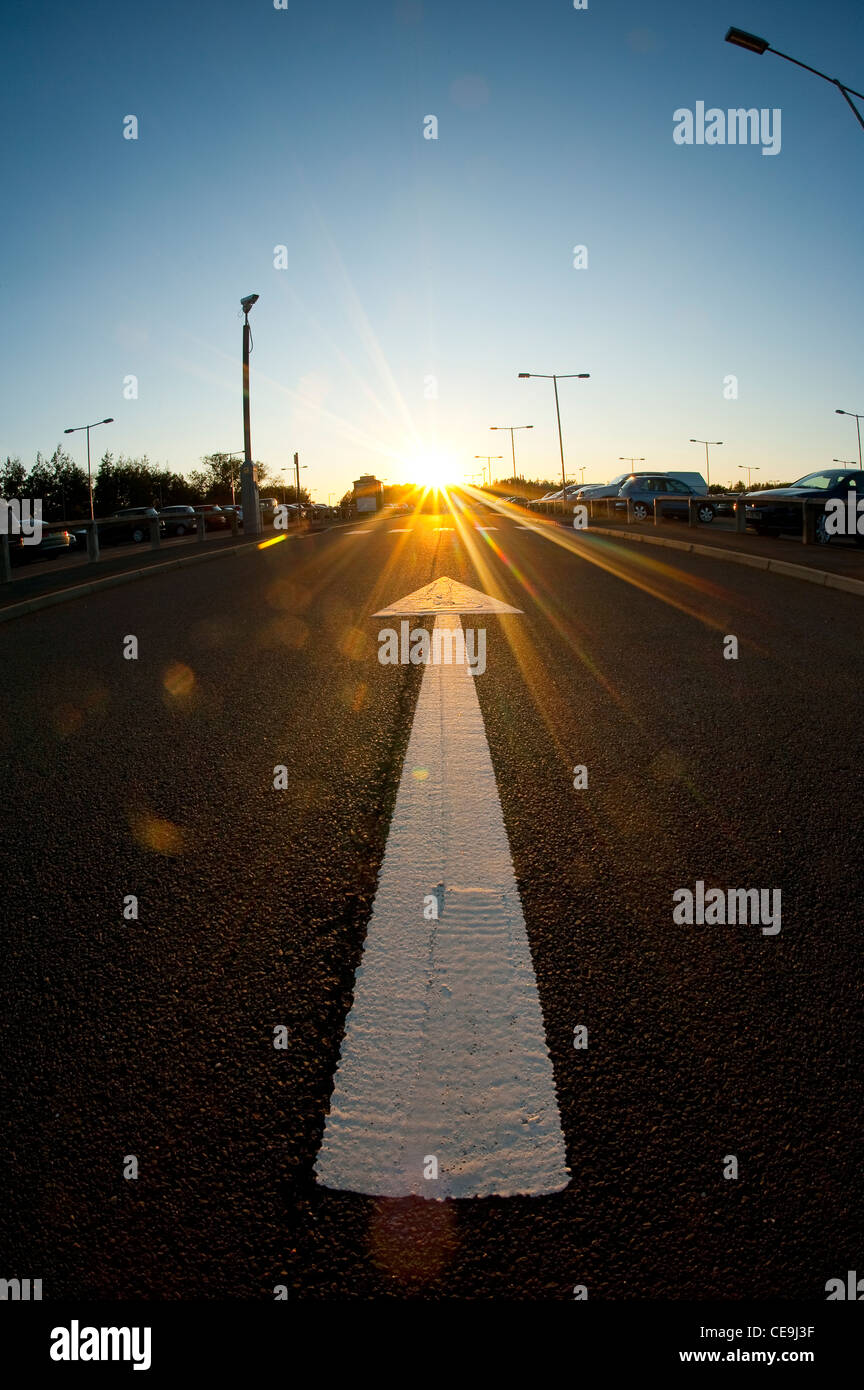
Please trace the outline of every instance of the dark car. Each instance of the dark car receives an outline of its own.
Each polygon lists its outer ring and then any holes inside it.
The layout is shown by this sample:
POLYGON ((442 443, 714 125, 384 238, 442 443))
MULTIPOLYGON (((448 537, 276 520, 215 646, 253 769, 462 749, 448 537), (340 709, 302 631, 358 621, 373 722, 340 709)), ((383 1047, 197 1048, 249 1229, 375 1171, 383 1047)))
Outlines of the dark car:
POLYGON ((191 505, 177 505, 164 506, 159 513, 159 517, 165 524, 166 534, 181 536, 188 534, 194 534, 197 529, 197 518, 195 510, 191 505))
POLYGON ((66 554, 73 544, 72 534, 63 528, 50 530, 43 524, 40 541, 34 545, 30 537, 26 538, 29 543, 25 544, 25 537, 21 534, 9 536, 9 544, 10 564, 17 565, 55 558, 62 554, 66 554))
POLYGON ((204 515, 206 529, 223 530, 230 527, 230 521, 227 515, 218 504, 201 504, 194 507, 194 512, 198 515, 204 515))
POLYGON ((154 507, 136 507, 117 510, 111 517, 98 521, 98 536, 100 545, 127 542, 142 543, 150 538, 150 521, 155 520, 159 521, 160 534, 165 535, 165 523, 159 520, 159 514, 154 507))
POLYGON ((714 505, 706 496, 680 480, 666 475, 631 475, 620 489, 614 511, 626 511, 628 498, 633 502, 633 516, 638 521, 653 518, 655 498, 658 502, 658 509, 662 518, 688 519, 690 498, 698 498, 696 514, 700 522, 709 523, 714 519, 714 505))
MULTIPOLYGON (((801 535, 803 525, 801 500, 810 499, 824 503, 834 502, 836 506, 824 510, 816 509, 815 536, 817 543, 826 544, 837 534, 846 534, 849 497, 853 502, 853 515, 857 516, 857 499, 864 499, 864 475, 860 470, 832 469, 806 475, 788 486, 748 493, 735 507, 744 506, 746 525, 760 535, 778 536, 782 531, 801 535), (839 512, 840 531, 829 519, 832 512, 839 512)), ((856 530, 855 539, 858 544, 864 543, 864 536, 859 537, 856 530)))

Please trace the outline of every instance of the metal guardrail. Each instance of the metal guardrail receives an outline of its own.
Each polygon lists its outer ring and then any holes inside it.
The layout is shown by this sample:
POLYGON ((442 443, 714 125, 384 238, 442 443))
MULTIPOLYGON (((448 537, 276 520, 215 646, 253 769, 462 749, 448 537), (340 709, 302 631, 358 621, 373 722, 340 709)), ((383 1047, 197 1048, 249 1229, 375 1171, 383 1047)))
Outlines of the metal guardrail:
MULTIPOLYGON (((99 537, 99 526, 110 526, 115 530, 125 526, 128 530, 130 543, 137 523, 143 530, 143 521, 147 523, 150 550, 157 550, 161 548, 163 537, 159 518, 102 517, 93 519, 49 522, 45 521, 41 523, 42 534, 60 530, 86 532, 87 563, 97 563, 101 556, 99 537)), ((12 582, 12 570, 10 547, 10 537, 3 533, 0 537, 0 583, 12 582)), ((204 513, 197 513, 195 539, 201 543, 206 540, 206 519, 204 513)), ((230 518, 230 534, 236 537, 239 533, 239 525, 236 513, 232 512, 230 518)))
MULTIPOLYGON (((575 507, 581 505, 587 508, 589 523, 595 519, 626 520, 626 524, 636 524, 633 499, 616 496, 602 498, 586 498, 582 503, 562 500, 549 502, 537 501, 529 510, 542 512, 548 515, 572 515, 575 507), (621 504, 626 501, 626 510, 621 504)), ((746 530, 746 501, 740 493, 724 494, 689 495, 687 523, 689 527, 700 525, 697 514, 699 503, 707 500, 713 503, 728 502, 732 504, 735 523, 735 532, 743 534, 746 530)), ((816 518, 825 508, 825 503, 815 498, 789 498, 784 500, 799 506, 801 513, 801 526, 800 539, 804 545, 816 544, 816 518)), ((668 511, 668 498, 656 497, 653 502, 653 522, 656 527, 663 521, 664 503, 668 511)))

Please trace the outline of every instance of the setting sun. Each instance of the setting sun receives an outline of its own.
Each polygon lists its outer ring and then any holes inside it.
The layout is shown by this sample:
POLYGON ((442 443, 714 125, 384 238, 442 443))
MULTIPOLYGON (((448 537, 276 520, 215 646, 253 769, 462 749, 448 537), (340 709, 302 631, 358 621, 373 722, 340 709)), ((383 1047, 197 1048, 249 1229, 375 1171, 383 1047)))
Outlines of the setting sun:
POLYGON ((446 454, 426 451, 413 455, 408 461, 412 482, 429 489, 442 489, 456 481, 457 467, 456 461, 446 454))

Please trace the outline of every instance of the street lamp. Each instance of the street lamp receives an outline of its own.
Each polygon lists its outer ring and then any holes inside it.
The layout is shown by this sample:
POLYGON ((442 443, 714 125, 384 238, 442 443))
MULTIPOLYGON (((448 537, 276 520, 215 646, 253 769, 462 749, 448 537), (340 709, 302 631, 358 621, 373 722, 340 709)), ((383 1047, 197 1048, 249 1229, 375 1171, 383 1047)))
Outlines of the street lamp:
POLYGON ((725 41, 760 55, 768 51, 809 71, 829 82, 839 90, 852 110, 860 125, 864 128, 864 119, 851 99, 850 93, 864 100, 864 94, 848 87, 837 79, 831 77, 807 64, 773 48, 768 41, 740 29, 730 27, 725 36, 725 41))
POLYGON ((644 457, 623 456, 619 456, 619 461, 627 461, 631 463, 642 461, 646 461, 644 457))
POLYGON ((299 452, 294 452, 293 459, 296 485, 295 490, 295 500, 297 508, 297 515, 298 525, 300 524, 302 513, 300 495, 300 481, 299 474, 301 469, 306 470, 308 466, 299 464, 299 452))
POLYGON ((521 379, 527 379, 533 376, 553 380, 559 438, 559 444, 562 472, 562 489, 566 490, 566 485, 563 444, 557 386, 557 380, 562 379, 586 379, 590 378, 590 373, 570 374, 551 374, 541 374, 521 372, 517 375, 521 379))
POLYGON ((710 441, 690 438, 690 442, 701 444, 705 445, 706 465, 706 483, 710 489, 710 472, 708 448, 709 444, 713 446, 716 445, 722 445, 724 441, 710 441))
POLYGON ((846 415, 854 417, 856 421, 858 439, 859 469, 861 469, 862 465, 861 437, 860 428, 860 421, 864 415, 836 408, 835 413, 842 415, 846 415))
POLYGON ((854 461, 840 459, 835 457, 832 461, 839 464, 849 467, 855 467, 854 461))
POLYGON ((511 434, 511 446, 513 465, 513 483, 516 484, 516 469, 515 452, 514 433, 516 429, 531 429, 534 425, 523 425, 525 426, 490 427, 491 430, 508 430, 511 434))
POLYGON ((89 490, 90 516, 92 521, 94 518, 94 511, 91 467, 90 446, 90 430, 100 425, 114 422, 114 417, 107 417, 104 419, 84 426, 65 429, 64 434, 70 434, 82 430, 86 430, 87 436, 88 485, 89 490))
POLYGON ((250 404, 249 385, 249 356, 252 345, 248 314, 260 296, 254 294, 243 297, 240 302, 244 315, 242 346, 243 424, 244 430, 244 461, 241 469, 244 530, 247 534, 261 535, 261 520, 258 487, 255 479, 251 448, 250 404))
MULTIPOLYGON (((475 459, 484 459, 487 461, 489 474, 489 486, 491 487, 492 482, 491 475, 491 463, 492 459, 500 459, 504 456, 493 456, 475 455, 475 459)), ((485 484, 485 478, 486 470, 484 467, 484 486, 485 484)))
MULTIPOLYGON (((221 456, 227 459, 232 463, 235 458, 240 458, 244 457, 243 451, 223 451, 221 456)), ((232 502, 232 507, 236 501, 235 492, 235 484, 233 471, 232 469, 231 478, 232 502)), ((217 451, 217 456, 220 456, 219 451, 217 451)))
POLYGON ((739 471, 747 471, 748 476, 747 483, 747 489, 749 493, 751 485, 751 478, 750 476, 752 471, 761 471, 760 467, 742 465, 738 465, 739 471))

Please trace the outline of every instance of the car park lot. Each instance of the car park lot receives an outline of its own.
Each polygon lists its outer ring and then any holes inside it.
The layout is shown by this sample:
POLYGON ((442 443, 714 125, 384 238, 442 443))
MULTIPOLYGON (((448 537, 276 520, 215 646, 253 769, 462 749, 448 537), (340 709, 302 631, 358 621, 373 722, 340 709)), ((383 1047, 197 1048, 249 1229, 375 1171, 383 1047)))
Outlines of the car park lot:
POLYGON ((808 474, 790 485, 747 492, 709 493, 702 475, 670 472, 630 474, 621 482, 620 474, 605 486, 579 489, 574 500, 560 493, 532 501, 532 509, 576 525, 574 514, 582 506, 582 524, 604 525, 614 520, 637 526, 656 526, 677 518, 692 527, 712 525, 714 529, 755 539, 788 537, 807 547, 864 547, 864 492, 864 474, 846 467, 808 474))
MULTIPOLYGON (((206 525, 203 539, 197 534, 198 516, 194 511, 195 528, 190 533, 172 534, 171 516, 161 515, 159 545, 154 548, 150 542, 149 517, 144 542, 131 539, 138 530, 134 517, 99 518, 100 558, 94 562, 90 560, 87 547, 88 522, 69 522, 65 531, 60 523, 44 523, 42 545, 25 547, 16 543, 17 538, 10 538, 11 581, 0 584, 0 608, 55 590, 69 588, 127 569, 145 569, 183 556, 212 552, 270 538, 274 535, 274 524, 265 520, 261 537, 245 537, 242 524, 242 509, 238 507, 238 531, 233 533, 229 506, 223 512, 226 524, 206 525), (103 549, 103 531, 109 537, 103 549), (69 538, 65 543, 60 539, 64 534, 69 538)), ((301 524, 297 524, 296 510, 290 511, 287 531, 280 528, 275 534, 283 537, 311 530, 323 530, 337 522, 338 517, 330 517, 326 508, 320 516, 313 515, 314 509, 304 508, 301 524)))

